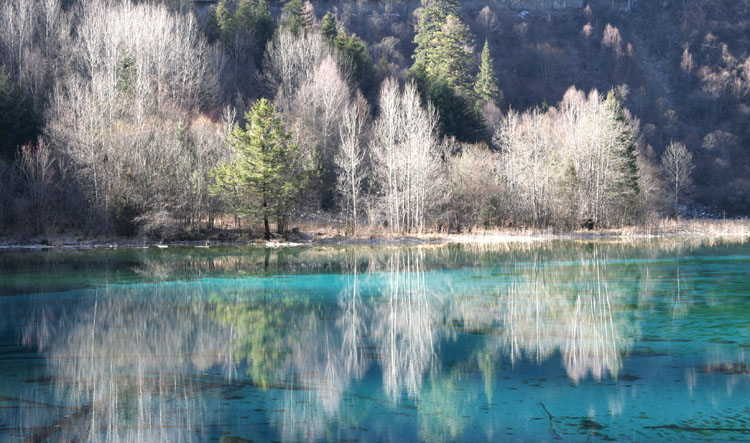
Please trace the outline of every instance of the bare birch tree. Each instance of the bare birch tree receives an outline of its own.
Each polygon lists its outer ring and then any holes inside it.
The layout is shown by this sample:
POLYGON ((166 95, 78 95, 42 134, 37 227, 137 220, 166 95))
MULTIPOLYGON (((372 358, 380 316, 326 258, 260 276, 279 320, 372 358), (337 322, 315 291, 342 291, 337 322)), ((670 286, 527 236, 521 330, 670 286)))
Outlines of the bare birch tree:
POLYGON ((663 154, 661 158, 662 169, 671 187, 674 205, 674 210, 677 211, 680 201, 681 196, 687 191, 692 184, 691 174, 694 168, 693 159, 693 155, 686 148, 684 144, 675 142, 670 142, 663 154))
POLYGON ((353 235, 356 231, 359 211, 358 205, 360 198, 362 184, 367 175, 367 156, 365 136, 369 119, 369 107, 364 97, 358 92, 357 97, 345 109, 339 131, 340 147, 335 157, 335 161, 338 171, 338 189, 343 201, 343 209, 347 219, 347 232, 353 235))
POLYGON ((15 0, 0 3, 0 55, 3 59, 3 63, 12 75, 29 94, 33 101, 35 107, 38 111, 45 100, 54 79, 64 73, 67 59, 70 55, 71 15, 64 12, 60 0, 15 0))
POLYGON ((159 214, 162 219, 181 219, 189 223, 207 217, 205 201, 207 170, 198 163, 215 161, 220 155, 208 151, 223 148, 221 143, 206 144, 190 135, 189 124, 203 106, 208 105, 217 92, 216 66, 218 58, 216 50, 202 35, 193 15, 172 13, 166 7, 152 4, 111 3, 93 0, 81 6, 78 29, 73 43, 78 49, 69 62, 74 69, 57 83, 50 100, 45 134, 58 149, 61 167, 70 172, 91 209, 88 219, 105 228, 133 226, 135 217, 146 213, 159 214), (196 214, 193 198, 197 189, 201 196, 201 215, 196 214))
POLYGON ((301 85, 313 74, 325 56, 329 54, 328 49, 318 33, 306 32, 296 35, 288 29, 281 27, 277 37, 268 42, 263 64, 264 68, 263 81, 270 94, 276 96, 275 104, 279 112, 283 114, 287 113, 292 105, 292 101, 301 85))
POLYGON ((553 176, 556 172, 555 145, 552 140, 549 117, 536 109, 528 113, 518 115, 512 112, 507 116, 496 139, 501 143, 501 163, 505 166, 502 170, 506 190, 512 210, 513 219, 527 221, 536 226, 546 223, 550 218, 550 206, 553 200, 552 191, 553 176))
POLYGON ((49 147, 43 140, 39 139, 36 145, 28 144, 22 147, 17 164, 24 193, 26 206, 23 211, 28 218, 27 223, 32 226, 37 232, 41 232, 44 227, 51 225, 52 209, 53 188, 55 177, 55 160, 49 147))
POLYGON ((292 126, 298 134, 303 150, 313 154, 319 182, 320 197, 317 203, 319 208, 329 209, 332 207, 336 184, 335 171, 335 157, 338 146, 338 134, 343 112, 350 100, 350 89, 332 55, 328 54, 321 61, 310 77, 301 85, 286 118, 294 120, 292 126))
POLYGON ((595 89, 587 95, 574 88, 569 88, 558 107, 550 108, 545 114, 536 109, 520 115, 511 110, 496 130, 494 141, 500 148, 498 178, 502 186, 501 200, 508 219, 540 226, 549 224, 574 225, 588 220, 587 224, 602 225, 616 224, 637 216, 633 202, 638 192, 640 162, 636 155, 639 144, 637 124, 611 95, 605 100, 595 89))
POLYGON ((374 133, 371 148, 375 171, 380 188, 389 227, 395 232, 423 231, 427 213, 442 193, 445 180, 443 165, 438 152, 437 127, 437 116, 431 104, 425 109, 421 107, 421 100, 415 86, 410 82, 402 89, 394 78, 388 78, 382 84, 380 98, 380 114, 374 125, 374 133))
POLYGON ((602 45, 610 49, 613 53, 615 57, 615 73, 619 74, 619 65, 621 57, 623 56, 622 39, 618 28, 608 23, 605 27, 602 37, 602 45))

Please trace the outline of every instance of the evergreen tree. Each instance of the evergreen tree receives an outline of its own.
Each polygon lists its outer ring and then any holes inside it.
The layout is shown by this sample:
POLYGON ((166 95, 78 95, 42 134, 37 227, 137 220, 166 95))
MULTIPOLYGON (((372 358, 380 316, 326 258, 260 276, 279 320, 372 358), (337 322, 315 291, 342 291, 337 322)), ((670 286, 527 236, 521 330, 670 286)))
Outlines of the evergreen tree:
POLYGON ((254 35, 258 41, 259 47, 264 47, 266 42, 272 37, 274 30, 275 22, 268 8, 266 0, 240 0, 234 15, 234 20, 236 29, 240 29, 248 32, 254 35))
POLYGON ((481 55, 481 60, 479 72, 476 79, 474 90, 477 102, 477 107, 480 107, 487 103, 492 102, 497 103, 500 98, 500 91, 498 87, 498 80, 495 73, 489 47, 488 41, 486 39, 481 55))
POLYGON ((214 17, 219 29, 219 37, 225 43, 233 39, 235 30, 233 13, 232 12, 232 6, 230 3, 231 0, 220 0, 216 8, 213 13, 214 17))
POLYGON ((321 22, 320 31, 321 36, 327 43, 332 44, 337 36, 338 35, 338 31, 335 18, 329 10, 323 18, 321 22))
POLYGON ((635 206, 640 191, 639 182, 639 172, 637 159, 638 151, 638 145, 636 135, 633 130, 630 120, 626 114, 625 110, 613 90, 609 90, 606 100, 606 105, 614 122, 617 131, 616 140, 616 154, 619 158, 619 171, 617 182, 613 188, 621 197, 626 208, 632 210, 635 206))
POLYGON ((440 131, 444 134, 452 135, 461 141, 476 142, 483 140, 487 135, 486 128, 481 116, 465 96, 458 95, 455 91, 442 80, 426 81, 421 76, 415 76, 418 87, 425 99, 434 105, 439 114, 440 131))
POLYGON ((354 76, 362 91, 369 91, 373 84, 374 70, 374 65, 373 60, 365 44, 354 34, 348 35, 342 29, 338 34, 333 42, 333 47, 350 62, 354 76))
POLYGON ((413 57, 414 61, 414 68, 420 69, 427 65, 433 54, 435 45, 439 43, 435 38, 435 34, 440 31, 448 16, 457 14, 458 0, 422 0, 423 6, 415 11, 418 18, 415 28, 415 33, 414 42, 416 46, 413 57))
POLYGON ((309 19, 305 2, 302 0, 291 0, 285 4, 282 9, 282 18, 280 22, 280 25, 289 29, 293 34, 298 35, 300 31, 306 30, 308 27, 308 23, 309 19))
POLYGON ((434 42, 424 61, 424 71, 430 79, 439 79, 462 95, 469 95, 471 90, 470 79, 475 63, 472 45, 472 37, 469 29, 456 15, 448 15, 439 30, 433 34, 434 42))
POLYGON ((117 91, 126 96, 128 96, 132 93, 136 77, 136 63, 134 58, 126 52, 125 56, 118 62, 116 74, 117 74, 117 80, 116 87, 117 91))
POLYGON ((259 216, 263 218, 265 239, 271 239, 269 219, 275 216, 279 233, 283 233, 286 219, 294 201, 305 181, 305 173, 297 168, 298 149, 296 145, 290 143, 291 135, 285 129, 272 104, 267 99, 259 99, 245 115, 245 130, 236 125, 230 133, 228 143, 235 151, 238 157, 232 163, 218 167, 212 173, 216 180, 215 192, 241 196, 233 202, 241 215, 259 216))
POLYGON ((323 39, 329 46, 333 48, 347 60, 351 65, 346 67, 351 69, 356 80, 361 90, 366 92, 372 87, 374 74, 374 62, 365 44, 354 34, 348 35, 344 29, 339 29, 335 18, 329 11, 321 20, 320 32, 323 39))
POLYGON ((473 86, 470 81, 475 63, 472 45, 473 38, 468 27, 456 16, 458 4, 455 0, 423 0, 423 7, 417 10, 418 21, 415 26, 415 40, 416 48, 413 56, 414 62, 409 74, 417 83, 423 97, 434 103, 440 117, 441 128, 443 133, 456 136, 460 140, 470 142, 478 141, 484 137, 486 132, 481 116, 474 110, 473 101, 469 99, 473 94, 473 86))
POLYGON ((241 0, 235 5, 235 0, 221 0, 215 9, 209 17, 207 25, 207 31, 210 39, 220 38, 225 45, 232 45, 239 33, 248 34, 254 37, 259 48, 263 48, 268 40, 273 36, 275 22, 268 8, 266 0, 241 0))

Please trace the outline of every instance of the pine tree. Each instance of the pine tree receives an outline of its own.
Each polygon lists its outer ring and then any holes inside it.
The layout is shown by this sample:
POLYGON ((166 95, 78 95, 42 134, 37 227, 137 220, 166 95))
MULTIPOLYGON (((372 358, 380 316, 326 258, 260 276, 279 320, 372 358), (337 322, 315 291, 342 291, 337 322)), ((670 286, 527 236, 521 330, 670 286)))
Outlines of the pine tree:
POLYGON ((306 27, 306 20, 305 16, 306 12, 306 7, 303 0, 291 0, 285 4, 282 9, 283 11, 280 25, 289 29, 293 34, 298 35, 300 31, 304 30, 306 27))
POLYGON ((333 46, 339 53, 343 55, 351 62, 351 66, 354 77, 363 91, 367 91, 372 87, 374 74, 374 65, 373 60, 365 44, 354 34, 347 35, 342 29, 333 41, 333 46))
POLYGON ((124 96, 129 96, 132 94, 136 78, 136 61, 131 55, 126 52, 125 56, 118 62, 116 73, 117 77, 116 90, 124 96))
POLYGON ((214 15, 219 28, 219 34, 222 41, 226 43, 234 38, 235 29, 234 16, 233 18, 232 8, 230 4, 230 0, 221 0, 218 4, 213 15, 214 15))
POLYGON ((413 55, 414 63, 409 74, 417 83, 422 96, 434 104, 439 113, 441 128, 445 134, 452 135, 463 141, 472 142, 480 140, 485 134, 484 122, 474 109, 473 100, 468 99, 473 95, 473 86, 470 80, 475 63, 472 45, 473 38, 468 28, 457 16, 457 2, 453 0, 435 0, 431 2, 423 1, 423 7, 417 11, 418 20, 415 26, 415 42, 417 46, 413 55))
POLYGON ((234 0, 221 0, 209 18, 207 26, 211 38, 216 38, 216 27, 218 27, 218 35, 225 44, 231 45, 238 33, 246 33, 255 37, 257 45, 262 49, 273 34, 275 22, 268 8, 266 0, 241 0, 235 5, 234 0))
POLYGON ((433 56, 434 47, 439 42, 435 39, 435 35, 441 28, 449 15, 453 15, 457 14, 458 4, 457 0, 422 0, 423 7, 416 10, 415 13, 419 18, 415 26, 415 33, 414 42, 416 46, 413 57, 414 61, 414 68, 418 69, 422 69, 433 56))
POLYGON ((336 24, 336 20, 329 10, 323 18, 321 22, 320 31, 321 36, 324 40, 330 44, 334 41, 338 34, 338 30, 336 24))
POLYGON ((619 159, 619 171, 617 182, 614 187, 623 200, 626 209, 633 211, 640 191, 639 182, 639 173, 637 157, 638 152, 636 136, 630 121, 624 110, 613 89, 607 93, 606 105, 615 123, 617 130, 615 151, 619 159))
POLYGON ((492 102, 497 103, 500 98, 500 91, 498 87, 498 80, 495 73, 489 47, 488 41, 486 39, 481 55, 481 62, 479 72, 476 79, 474 90, 477 107, 480 107, 487 103, 492 102))
POLYGON ((234 15, 234 20, 236 29, 241 29, 254 35, 258 41, 260 47, 264 47, 266 42, 272 37, 274 29, 275 23, 265 0, 240 0, 234 15))
POLYGON ((441 80, 461 94, 469 95, 471 90, 469 79, 475 64, 472 45, 472 36, 468 27, 456 15, 448 15, 445 22, 434 35, 435 44, 425 61, 425 71, 428 77, 441 80))
POLYGON ((339 30, 335 17, 329 11, 323 18, 321 22, 320 31, 321 36, 326 43, 340 54, 344 56, 346 61, 352 65, 346 67, 351 69, 353 74, 361 90, 367 91, 372 87, 374 72, 374 62, 365 44, 354 34, 347 34, 343 28, 339 30))
POLYGON ((293 202, 305 181, 305 173, 296 167, 298 152, 297 146, 290 143, 291 134, 286 131, 272 104, 267 99, 259 99, 245 115, 246 124, 245 129, 235 126, 230 133, 228 143, 235 151, 238 157, 232 163, 218 167, 212 173, 216 180, 215 192, 232 194, 241 196, 233 202, 241 215, 261 216, 264 222, 265 238, 270 239, 269 217, 277 217, 277 225, 279 233, 283 233, 286 218, 293 202))
POLYGON ((315 10, 313 5, 309 1, 305 1, 304 6, 303 4, 302 20, 306 31, 313 29, 316 21, 315 14, 315 10))

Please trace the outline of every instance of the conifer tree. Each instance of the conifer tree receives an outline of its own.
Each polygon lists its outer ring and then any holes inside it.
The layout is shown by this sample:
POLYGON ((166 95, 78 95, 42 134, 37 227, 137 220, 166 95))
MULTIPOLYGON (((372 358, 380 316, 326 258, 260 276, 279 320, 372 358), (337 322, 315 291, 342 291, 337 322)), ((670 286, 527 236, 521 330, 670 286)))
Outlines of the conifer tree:
POLYGON ((220 0, 216 8, 213 13, 215 17, 222 34, 222 38, 224 38, 224 33, 232 31, 230 28, 233 26, 233 17, 229 0, 220 0))
POLYGON ((336 25, 336 21, 330 11, 326 13, 321 22, 320 31, 321 36, 324 40, 330 44, 334 41, 338 34, 338 30, 336 25))
POLYGON ((263 48, 268 40, 273 36, 275 22, 268 8, 266 0, 241 0, 235 5, 234 0, 221 0, 208 18, 207 31, 211 39, 220 38, 225 45, 233 45, 239 32, 251 35, 256 39, 258 47, 263 48))
POLYGON ((267 99, 259 99, 245 115, 245 130, 236 125, 230 133, 228 143, 236 152, 236 159, 231 163, 216 168, 212 173, 216 181, 214 193, 229 193, 241 196, 235 200, 236 210, 243 215, 263 217, 265 239, 271 239, 269 219, 275 216, 279 233, 283 233, 286 218, 293 202, 305 181, 305 173, 297 168, 298 147, 290 142, 291 134, 286 131, 272 104, 267 99))
POLYGON ((470 77, 475 64, 472 43, 472 36, 468 27, 456 15, 448 15, 445 22, 434 35, 435 44, 425 62, 425 71, 429 77, 442 80, 450 87, 462 94, 469 95, 471 90, 470 85, 470 77))
POLYGON ((415 33, 414 42, 416 46, 413 57, 414 61, 414 69, 420 69, 424 67, 432 57, 435 45, 439 42, 435 39, 435 35, 441 28, 449 15, 456 15, 459 3, 455 0, 422 0, 422 6, 414 13, 419 17, 415 26, 415 33))
POLYGON ((500 98, 500 91, 498 87, 498 80, 495 73, 489 47, 488 41, 486 39, 481 55, 481 60, 479 72, 476 79, 474 90, 477 102, 476 102, 478 108, 487 103, 492 102, 497 103, 500 98))
POLYGON ((606 105, 614 122, 614 126, 616 129, 615 151, 619 161, 617 162, 619 169, 618 178, 614 187, 624 201, 625 206, 632 209, 635 205, 640 190, 639 185, 639 173, 637 159, 637 140, 630 121, 622 105, 613 90, 609 90, 606 100, 606 105))
POLYGON ((323 18, 321 22, 320 31, 321 36, 326 43, 340 54, 344 56, 347 62, 352 64, 347 69, 351 68, 353 76, 356 80, 361 90, 368 91, 372 87, 374 71, 374 65, 373 60, 365 44, 354 34, 347 34, 345 30, 339 28, 335 18, 329 11, 323 18))
POLYGON ((240 0, 234 15, 235 27, 252 33, 258 40, 260 46, 264 46, 267 41, 272 37, 274 30, 275 22, 268 8, 266 0, 240 0))
POLYGON ((354 77, 363 91, 369 91, 372 86, 374 74, 374 65, 373 60, 365 44, 354 34, 347 35, 342 29, 337 35, 333 42, 333 46, 338 52, 342 54, 351 62, 351 66, 354 77))
POLYGON ((280 25, 289 29, 293 34, 298 35, 300 31, 304 30, 306 27, 306 17, 305 19, 306 8, 305 3, 301 0, 291 0, 285 4, 282 9, 283 11, 280 25))
POLYGON ((423 97, 436 105, 439 114, 442 133, 455 136, 461 140, 473 142, 479 140, 484 136, 485 128, 480 116, 473 108, 473 86, 470 80, 475 63, 472 44, 473 38, 468 28, 457 16, 458 3, 454 0, 423 0, 423 7, 416 12, 418 20, 415 26, 415 42, 417 46, 413 55, 414 63, 409 74, 416 82, 423 97))

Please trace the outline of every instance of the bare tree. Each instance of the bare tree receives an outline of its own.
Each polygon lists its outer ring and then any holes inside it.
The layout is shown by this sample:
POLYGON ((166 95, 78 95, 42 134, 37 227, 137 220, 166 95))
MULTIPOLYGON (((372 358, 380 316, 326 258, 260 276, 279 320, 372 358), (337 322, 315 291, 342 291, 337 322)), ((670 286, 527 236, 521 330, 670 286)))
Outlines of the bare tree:
POLYGON ((362 183, 368 174, 367 163, 366 142, 364 138, 369 119, 369 107, 364 97, 358 92, 356 98, 346 108, 343 115, 339 133, 341 145, 334 159, 339 172, 338 177, 338 189, 343 198, 343 206, 347 219, 347 231, 351 234, 355 233, 358 220, 358 203, 360 196, 362 183))
POLYGON ((582 29, 582 35, 584 36, 586 49, 586 66, 588 67, 590 60, 590 45, 589 41, 593 30, 591 23, 586 23, 582 29))
POLYGON ((694 64, 692 55, 689 50, 688 46, 686 45, 682 55, 680 67, 686 74, 690 74, 693 70, 694 64))
POLYGON ((491 10, 489 6, 486 6, 482 9, 481 9, 477 16, 477 21, 482 27, 483 36, 486 40, 491 35, 495 33, 499 33, 500 29, 499 20, 496 14, 491 10))
POLYGON ((553 197, 552 190, 557 170, 554 166, 555 144, 552 139, 551 122, 547 115, 536 109, 520 116, 510 112, 497 139, 502 142, 501 149, 501 163, 505 164, 504 173, 504 180, 514 212, 514 219, 528 221, 536 226, 545 224, 550 220, 553 197))
POLYGON ((595 225, 615 224, 635 215, 633 204, 633 194, 638 192, 638 160, 633 151, 639 147, 637 122, 611 98, 605 99, 594 89, 588 96, 575 88, 569 88, 559 106, 550 108, 545 114, 536 109, 523 114, 510 111, 495 131, 494 141, 500 148, 497 171, 498 180, 501 186, 498 198, 508 220, 541 226, 550 224, 573 225, 589 219, 595 225))
POLYGON ((610 49, 615 54, 615 72, 618 73, 619 63, 623 54, 622 39, 618 28, 608 23, 605 27, 602 38, 602 45, 610 49))
POLYGON ((289 111, 291 103, 300 87, 315 71, 324 57, 330 53, 318 32, 306 32, 296 35, 286 28, 281 28, 277 37, 268 42, 263 64, 264 68, 263 80, 269 93, 276 96, 275 103, 278 110, 283 114, 289 111))
POLYGON ((677 210, 680 202, 680 197, 689 189, 692 184, 691 174, 694 168, 693 161, 693 155, 686 148, 684 144, 675 142, 671 142, 663 153, 661 159, 662 169, 667 179, 671 186, 674 202, 674 209, 677 210))
POLYGON ((463 146, 460 154, 451 158, 449 167, 450 177, 451 206, 453 211, 452 219, 458 229, 465 225, 469 227, 481 224, 487 226, 494 224, 500 216, 500 206, 501 189, 498 185, 496 166, 502 163, 497 159, 497 155, 484 146, 469 146, 463 146))
POLYGON ((315 155, 320 182, 320 196, 318 207, 329 208, 333 206, 333 200, 336 183, 334 161, 338 144, 338 134, 343 112, 350 100, 350 89, 332 55, 328 54, 321 61, 311 76, 301 85, 287 114, 295 121, 292 126, 299 135, 302 149, 315 155))
POLYGON ((32 98, 35 107, 38 111, 44 102, 54 79, 64 72, 71 50, 69 43, 72 28, 70 14, 65 13, 59 0, 18 0, 12 1, 0 2, 0 44, 0 54, 4 59, 3 63, 13 76, 32 98))
POLYGON ((441 195, 445 177, 442 162, 438 153, 437 130, 437 115, 431 104, 425 109, 421 107, 421 100, 415 86, 409 82, 402 91, 396 79, 388 78, 382 84, 380 98, 380 115, 375 122, 371 149, 375 170, 390 228, 396 232, 423 231, 427 212, 441 195))
POLYGON ((29 218, 34 217, 29 222, 34 225, 37 232, 53 224, 49 219, 52 215, 51 209, 52 197, 52 188, 54 184, 55 172, 55 161, 48 145, 41 138, 36 145, 28 144, 22 147, 17 164, 28 206, 24 209, 29 218))
POLYGON ((45 134, 57 149, 61 169, 68 171, 91 209, 89 220, 106 229, 133 224, 135 216, 151 213, 164 220, 172 219, 191 224, 207 217, 206 199, 208 171, 219 156, 215 149, 224 149, 221 143, 204 143, 203 131, 192 133, 188 126, 202 107, 209 105, 217 90, 216 69, 218 54, 202 35, 193 14, 175 14, 162 5, 93 1, 82 4, 74 44, 78 49, 68 62, 74 69, 57 82, 50 100, 45 134))

